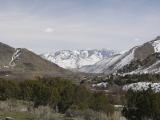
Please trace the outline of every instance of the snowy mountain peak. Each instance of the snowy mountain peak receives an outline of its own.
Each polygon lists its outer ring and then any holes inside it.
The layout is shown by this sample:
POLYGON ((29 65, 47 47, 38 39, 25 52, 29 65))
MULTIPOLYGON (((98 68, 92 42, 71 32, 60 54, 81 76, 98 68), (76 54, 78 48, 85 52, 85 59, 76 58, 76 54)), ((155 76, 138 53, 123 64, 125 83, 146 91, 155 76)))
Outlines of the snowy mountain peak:
POLYGON ((103 59, 111 56, 115 54, 116 52, 112 50, 105 50, 107 49, 98 50, 94 49, 96 50, 62 50, 51 53, 42 54, 42 57, 54 63, 55 63, 61 67, 69 69, 79 68, 86 65, 92 65, 99 61, 103 59))

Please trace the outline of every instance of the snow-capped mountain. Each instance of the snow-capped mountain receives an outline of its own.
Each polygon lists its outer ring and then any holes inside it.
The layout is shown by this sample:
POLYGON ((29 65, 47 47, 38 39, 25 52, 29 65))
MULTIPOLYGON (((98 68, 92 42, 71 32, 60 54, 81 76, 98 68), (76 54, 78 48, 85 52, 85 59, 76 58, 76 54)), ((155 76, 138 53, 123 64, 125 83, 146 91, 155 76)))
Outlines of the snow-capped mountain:
POLYGON ((63 50, 51 53, 42 54, 41 56, 46 59, 60 66, 61 67, 68 69, 75 69, 75 68, 77 69, 83 66, 88 65, 92 65, 99 61, 103 59, 111 56, 115 54, 116 52, 112 50, 107 50, 104 49, 100 50, 63 50))
POLYGON ((121 68, 127 64, 129 64, 134 58, 134 52, 135 48, 131 49, 130 51, 126 52, 123 54, 119 54, 112 56, 108 58, 106 58, 98 62, 93 65, 87 66, 85 66, 79 69, 81 72, 98 73, 111 73, 121 68))
POLYGON ((98 62, 93 65, 85 66, 79 69, 81 72, 94 73, 103 73, 107 74, 112 73, 116 73, 120 71, 124 73, 138 73, 159 73, 160 71, 160 54, 159 56, 160 50, 160 37, 157 37, 157 38, 149 42, 145 43, 142 45, 134 47, 128 51, 122 54, 112 56, 108 58, 106 58, 98 62))

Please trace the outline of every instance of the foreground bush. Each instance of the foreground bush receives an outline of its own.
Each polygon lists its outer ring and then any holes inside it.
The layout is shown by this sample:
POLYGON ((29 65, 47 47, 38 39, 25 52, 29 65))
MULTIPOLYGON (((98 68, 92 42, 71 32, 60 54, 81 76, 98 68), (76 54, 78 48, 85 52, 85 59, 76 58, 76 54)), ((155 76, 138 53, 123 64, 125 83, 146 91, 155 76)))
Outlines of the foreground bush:
POLYGON ((156 93, 151 90, 151 89, 146 90, 148 91, 140 91, 135 92, 131 90, 130 89, 126 95, 126 105, 123 110, 123 115, 127 118, 129 119, 127 120, 160 120, 160 93, 156 93))

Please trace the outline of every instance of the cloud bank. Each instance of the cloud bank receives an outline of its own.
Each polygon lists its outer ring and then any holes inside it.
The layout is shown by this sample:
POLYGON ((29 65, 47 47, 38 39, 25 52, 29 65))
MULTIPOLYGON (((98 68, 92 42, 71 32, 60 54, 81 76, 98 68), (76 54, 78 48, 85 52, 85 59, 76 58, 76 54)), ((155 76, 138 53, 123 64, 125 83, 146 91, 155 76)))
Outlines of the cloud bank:
POLYGON ((136 45, 152 39, 158 35, 160 35, 160 13, 159 15, 160 7, 159 8, 160 2, 157 0, 153 1, 149 0, 98 0, 13 0, 0 0, 0 41, 17 47, 25 47, 31 49, 37 53, 51 51, 59 49, 82 49, 107 48, 111 49, 124 50, 136 45))

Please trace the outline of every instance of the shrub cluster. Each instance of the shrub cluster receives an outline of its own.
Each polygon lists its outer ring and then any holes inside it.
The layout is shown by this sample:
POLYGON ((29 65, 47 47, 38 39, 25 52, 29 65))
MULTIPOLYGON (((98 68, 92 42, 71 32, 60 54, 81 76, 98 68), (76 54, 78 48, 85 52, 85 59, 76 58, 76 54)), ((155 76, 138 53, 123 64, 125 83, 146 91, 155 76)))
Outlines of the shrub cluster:
POLYGON ((105 112, 109 114, 113 112, 113 107, 109 102, 107 96, 103 93, 93 93, 84 86, 80 85, 76 85, 71 82, 71 81, 60 78, 45 79, 43 78, 44 79, 32 80, 20 81, 10 80, 6 80, 0 79, 0 100, 15 99, 23 100, 27 101, 31 101, 33 102, 35 107, 37 107, 41 105, 46 106, 44 105, 48 105, 56 111, 59 112, 63 113, 70 108, 79 109, 79 110, 90 109, 100 112, 105 112))
POLYGON ((123 115, 127 118, 129 119, 127 120, 160 120, 160 93, 156 93, 154 92, 150 89, 146 90, 148 91, 135 91, 129 90, 126 95, 126 104, 123 110, 123 115))

